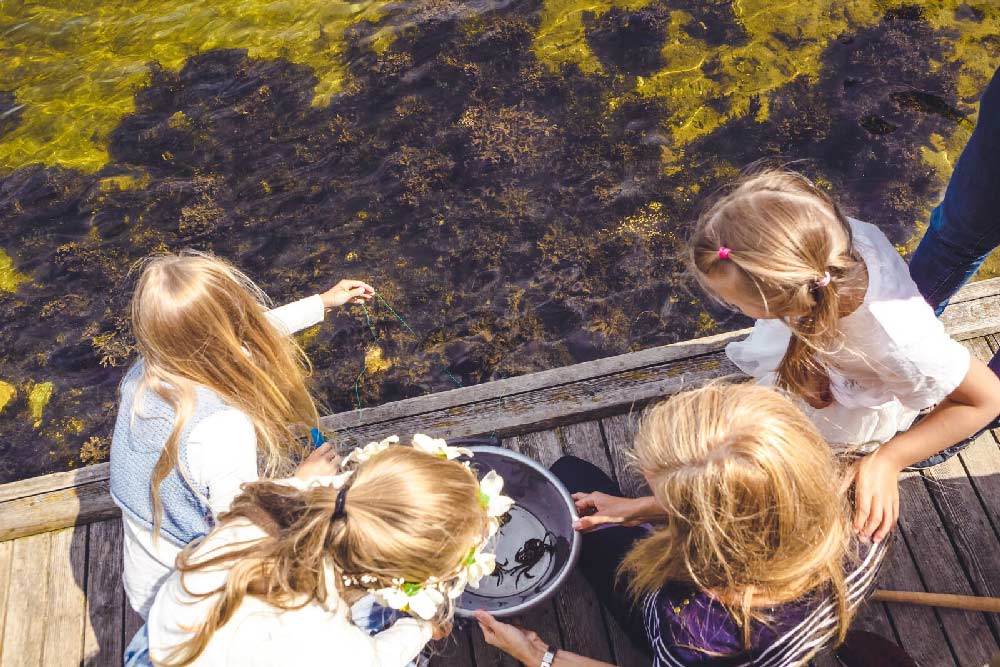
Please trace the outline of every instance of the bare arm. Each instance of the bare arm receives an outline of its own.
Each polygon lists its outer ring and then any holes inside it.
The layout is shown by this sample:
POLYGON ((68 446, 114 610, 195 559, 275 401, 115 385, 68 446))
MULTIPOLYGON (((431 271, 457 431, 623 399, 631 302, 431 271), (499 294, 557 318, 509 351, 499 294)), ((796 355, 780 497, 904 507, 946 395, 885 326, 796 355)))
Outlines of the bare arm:
POLYGON ((971 436, 1000 414, 1000 379, 980 360, 972 357, 969 370, 961 384, 930 413, 908 431, 898 434, 875 452, 861 459, 855 466, 856 500, 855 530, 863 537, 880 541, 886 537, 898 518, 899 512, 898 477, 903 469, 971 436))

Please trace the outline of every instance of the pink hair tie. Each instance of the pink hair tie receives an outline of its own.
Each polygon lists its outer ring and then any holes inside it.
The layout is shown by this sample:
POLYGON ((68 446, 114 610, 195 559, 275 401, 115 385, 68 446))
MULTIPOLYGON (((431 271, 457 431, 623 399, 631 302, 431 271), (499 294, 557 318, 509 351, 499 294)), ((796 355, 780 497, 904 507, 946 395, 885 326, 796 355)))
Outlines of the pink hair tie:
POLYGON ((825 272, 823 277, 815 282, 815 288, 821 288, 825 287, 829 285, 831 281, 831 276, 829 272, 825 272))
POLYGON ((718 257, 723 260, 728 259, 731 253, 731 248, 726 247, 721 245, 718 250, 718 257))

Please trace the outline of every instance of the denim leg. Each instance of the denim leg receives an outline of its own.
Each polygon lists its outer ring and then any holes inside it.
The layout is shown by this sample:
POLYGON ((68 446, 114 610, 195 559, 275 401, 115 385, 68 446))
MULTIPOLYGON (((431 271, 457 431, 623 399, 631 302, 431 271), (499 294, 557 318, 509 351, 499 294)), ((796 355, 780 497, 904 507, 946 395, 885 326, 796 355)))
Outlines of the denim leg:
POLYGON ((124 652, 123 659, 124 667, 152 667, 151 659, 149 655, 149 647, 147 626, 145 623, 137 632, 130 641, 124 652))
MULTIPOLYGON (((610 611, 636 647, 648 654, 651 654, 650 641, 646 633, 641 605, 633 602, 627 592, 627 582, 617 577, 618 567, 635 542, 648 534, 644 528, 615 526, 584 534, 581 554, 578 566, 600 601, 610 611)), ((550 469, 563 483, 571 493, 596 491, 612 495, 623 495, 618 485, 599 468, 579 458, 567 456, 555 462, 550 469)))
POLYGON ((910 262, 910 275, 927 301, 940 314, 950 297, 973 275, 990 252, 1000 245, 1000 128, 1000 69, 998 69, 981 97, 978 121, 970 139, 956 163, 943 200, 933 212, 927 232, 921 241, 910 262))

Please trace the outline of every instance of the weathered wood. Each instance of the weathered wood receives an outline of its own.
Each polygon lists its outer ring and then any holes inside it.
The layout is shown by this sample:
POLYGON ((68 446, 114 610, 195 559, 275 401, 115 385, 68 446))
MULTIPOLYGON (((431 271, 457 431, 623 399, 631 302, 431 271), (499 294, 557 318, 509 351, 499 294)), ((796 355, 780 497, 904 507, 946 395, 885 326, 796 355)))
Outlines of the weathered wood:
MULTIPOLYGON (((952 654, 940 620, 933 608, 908 606, 884 607, 896 631, 899 642, 921 665, 947 667, 959 667, 952 654)), ((900 590, 926 590, 911 557, 909 548, 901 534, 897 530, 881 572, 879 586, 900 590)))
POLYGON ((87 586, 87 620, 84 639, 84 667, 105 667, 121 664, 123 651, 122 637, 123 633, 122 558, 123 535, 121 520, 109 520, 91 524, 89 528, 89 544, 87 586))
POLYGON ((601 420, 602 426, 611 456, 611 460, 615 473, 615 478, 623 492, 630 497, 638 497, 650 494, 648 486, 633 468, 628 458, 628 453, 632 448, 638 425, 638 413, 618 415, 601 420))
POLYGON ((8 605, 8 594, 11 578, 11 570, 12 554, 14 542, 10 541, 7 542, 0 542, 0 665, 2 665, 4 644, 3 640, 5 629, 5 623, 8 605))
POLYGON ((575 421, 626 411, 654 399, 721 377, 735 374, 737 370, 721 351, 701 356, 682 358, 661 364, 625 370, 606 375, 504 396, 502 408, 496 400, 482 401, 385 421, 373 422, 363 411, 334 415, 323 419, 325 428, 336 430, 335 440, 340 447, 349 447, 383 437, 390 432, 406 438, 416 432, 431 433, 440 437, 461 437, 495 432, 503 437, 546 429, 575 421))
POLYGON ((651 659, 638 649, 618 623, 616 619, 604 609, 604 616, 614 656, 614 664, 618 667, 649 667, 651 659))
MULTIPOLYGON (((899 519, 899 527, 911 548, 911 554, 928 592, 951 593, 971 595, 973 591, 957 557, 952 544, 933 505, 920 473, 907 472, 902 475, 900 486, 901 506, 906 508, 899 519)), ((983 664, 997 649, 997 644, 982 613, 970 613, 958 610, 937 609, 959 665, 983 664)), ((919 590, 886 586, 893 590, 919 590)))
POLYGON ((0 667, 34 667, 41 663, 45 626, 44 622, 47 606, 47 573, 45 565, 49 556, 50 534, 45 533, 19 539, 13 543, 9 588, 7 602, 7 614, 2 642, 3 652, 0 658, 0 667))
POLYGON ((0 541, 53 530, 117 517, 121 514, 110 498, 107 481, 97 481, 77 487, 71 487, 20 498, 0 504, 0 541))
POLYGON ((588 421, 571 424, 555 430, 564 453, 584 460, 598 467, 610 477, 614 478, 614 471, 610 461, 607 448, 599 421, 588 421))
MULTIPOLYGON (((981 504, 971 481, 966 475, 961 459, 954 457, 925 471, 929 491, 942 516, 965 572, 975 592, 979 595, 990 597, 1000 597, 1000 543, 987 515, 985 507, 981 504)), ((992 614, 987 616, 995 635, 1000 634, 1000 614, 992 614)))
POLYGON ((19 481, 0 485, 0 502, 4 502, 30 496, 83 485, 94 482, 107 481, 109 477, 109 463, 101 463, 75 470, 48 474, 19 481))
POLYGON ((466 629, 456 628, 450 637, 440 642, 433 642, 431 647, 432 655, 430 662, 430 667, 476 667, 472 646, 471 632, 479 632, 475 625, 472 621, 466 629))
POLYGON ((899 640, 889 621, 884 604, 868 600, 858 611, 854 619, 853 628, 863 630, 877 634, 898 644, 899 640))
POLYGON ((87 527, 61 529, 52 533, 47 564, 48 576, 47 610, 44 623, 45 633, 42 664, 48 667, 79 667, 82 655, 86 607, 85 586, 87 551, 87 527))
POLYGON ((122 637, 122 646, 126 648, 134 636, 144 623, 142 617, 132 609, 123 588, 122 593, 122 602, 124 614, 124 623, 122 637))
POLYGON ((953 305, 963 302, 992 297, 1000 296, 1000 277, 967 283, 949 300, 949 308, 953 305))

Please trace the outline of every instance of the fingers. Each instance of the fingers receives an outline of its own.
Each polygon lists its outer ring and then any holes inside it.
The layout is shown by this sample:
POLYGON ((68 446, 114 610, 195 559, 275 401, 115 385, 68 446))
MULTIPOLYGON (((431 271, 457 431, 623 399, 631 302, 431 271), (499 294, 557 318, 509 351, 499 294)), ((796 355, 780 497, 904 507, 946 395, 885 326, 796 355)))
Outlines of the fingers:
POLYGON ((575 505, 578 514, 583 515, 592 514, 597 511, 596 499, 590 494, 578 493, 572 495, 575 505))
POLYGON ((573 528, 579 532, 588 532, 604 525, 611 524, 620 524, 624 522, 624 517, 617 517, 601 515, 592 515, 582 517, 573 522, 573 528))
POLYGON ((859 484, 856 488, 855 496, 856 502, 856 509, 854 521, 854 530, 860 534, 863 530, 868 521, 871 511, 872 499, 870 494, 859 484))
POLYGON ((888 505, 887 511, 884 514, 882 523, 878 528, 873 537, 874 543, 879 543, 887 537, 898 520, 899 514, 899 499, 897 494, 888 505))

